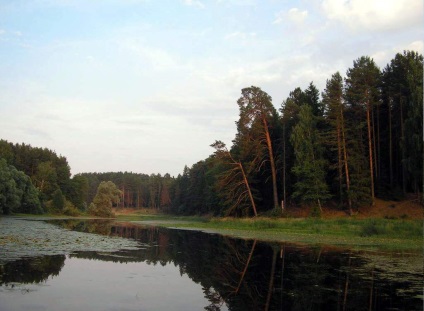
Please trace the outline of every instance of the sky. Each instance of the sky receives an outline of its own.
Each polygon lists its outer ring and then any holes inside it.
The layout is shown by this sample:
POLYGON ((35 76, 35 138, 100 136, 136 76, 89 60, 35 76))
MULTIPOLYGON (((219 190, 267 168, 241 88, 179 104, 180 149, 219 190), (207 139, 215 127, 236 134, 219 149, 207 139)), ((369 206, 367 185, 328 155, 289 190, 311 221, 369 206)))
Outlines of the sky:
POLYGON ((306 89, 311 81, 322 91, 331 75, 338 71, 344 76, 355 60, 362 56, 371 56, 380 68, 384 68, 397 53, 409 49, 423 54, 424 25, 422 0, 209 0, 0 0, 0 139, 50 149, 67 158, 72 173, 122 171, 177 176, 184 168, 208 157, 214 150, 209 146, 216 140, 222 140, 230 147, 235 136, 238 117, 237 101, 244 87, 258 86, 272 97, 274 105, 278 110, 291 91, 298 87, 306 89))

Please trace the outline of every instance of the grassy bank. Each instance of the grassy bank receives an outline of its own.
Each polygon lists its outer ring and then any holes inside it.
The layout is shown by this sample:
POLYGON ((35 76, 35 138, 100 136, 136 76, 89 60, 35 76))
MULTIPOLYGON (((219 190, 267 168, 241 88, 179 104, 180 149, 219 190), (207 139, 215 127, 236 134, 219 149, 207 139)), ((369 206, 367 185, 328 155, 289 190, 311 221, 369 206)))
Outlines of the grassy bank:
POLYGON ((124 216, 118 216, 118 220, 134 221, 134 222, 173 228, 200 230, 213 233, 219 233, 244 238, 279 241, 286 241, 304 243, 343 245, 360 248, 399 249, 423 250, 423 220, 385 219, 374 218, 368 219, 341 218, 337 219, 303 218, 299 219, 282 219, 262 218, 250 219, 222 218, 213 218, 209 219, 198 217, 172 217, 161 215, 150 215, 146 216, 136 215, 128 215, 124 216))

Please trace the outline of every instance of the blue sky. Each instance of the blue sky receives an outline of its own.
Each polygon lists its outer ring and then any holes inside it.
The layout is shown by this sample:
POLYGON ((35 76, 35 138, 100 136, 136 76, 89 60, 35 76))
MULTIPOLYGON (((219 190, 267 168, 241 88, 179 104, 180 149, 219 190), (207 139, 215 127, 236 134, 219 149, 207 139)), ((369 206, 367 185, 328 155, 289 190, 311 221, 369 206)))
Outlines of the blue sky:
POLYGON ((24 142, 36 146, 49 148, 67 157, 73 174, 90 171, 127 171, 176 175, 182 172, 184 165, 190 166, 214 152, 209 145, 218 139, 230 145, 236 131, 235 122, 238 118, 237 100, 243 87, 259 86, 271 96, 277 109, 295 87, 306 88, 312 80, 322 92, 326 81, 338 70, 343 76, 355 59, 365 55, 372 57, 380 67, 384 67, 396 53, 408 49, 423 53, 423 0, 311 0, 307 1, 249 0, 183 0, 165 1, 143 0, 0 0, 0 138, 16 143, 24 142))

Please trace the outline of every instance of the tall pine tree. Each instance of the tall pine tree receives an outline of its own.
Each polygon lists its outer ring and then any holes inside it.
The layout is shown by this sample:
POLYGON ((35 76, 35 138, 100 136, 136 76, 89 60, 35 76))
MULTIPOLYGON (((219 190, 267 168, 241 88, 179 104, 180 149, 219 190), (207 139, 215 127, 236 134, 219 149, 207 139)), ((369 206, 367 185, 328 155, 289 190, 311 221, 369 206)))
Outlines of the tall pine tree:
POLYGON ((299 117, 299 121, 292 131, 291 140, 294 149, 295 157, 295 162, 293 171, 297 178, 297 180, 294 186, 295 190, 293 196, 298 198, 302 201, 306 203, 316 202, 321 210, 321 202, 330 198, 328 187, 325 181, 325 161, 323 157, 323 148, 319 133, 317 129, 317 121, 313 114, 312 109, 309 105, 304 105, 300 107, 299 117))

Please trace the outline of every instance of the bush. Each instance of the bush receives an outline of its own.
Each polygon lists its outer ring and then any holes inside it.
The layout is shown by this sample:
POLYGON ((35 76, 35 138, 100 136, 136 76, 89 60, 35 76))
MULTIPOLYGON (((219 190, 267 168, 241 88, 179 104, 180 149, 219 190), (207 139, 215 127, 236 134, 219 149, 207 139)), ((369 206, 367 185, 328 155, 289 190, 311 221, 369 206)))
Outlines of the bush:
POLYGON ((69 201, 66 200, 64 209, 63 210, 63 214, 68 215, 66 216, 71 216, 75 217, 80 215, 80 211, 69 201))
POLYGON ((99 217, 104 217, 108 218, 115 217, 115 215, 112 210, 109 206, 100 204, 101 205, 96 205, 95 203, 91 203, 88 210, 88 213, 91 215, 99 217))
POLYGON ((52 196, 52 208, 57 211, 62 211, 65 207, 65 199, 63 195, 61 190, 59 188, 55 190, 52 196))

